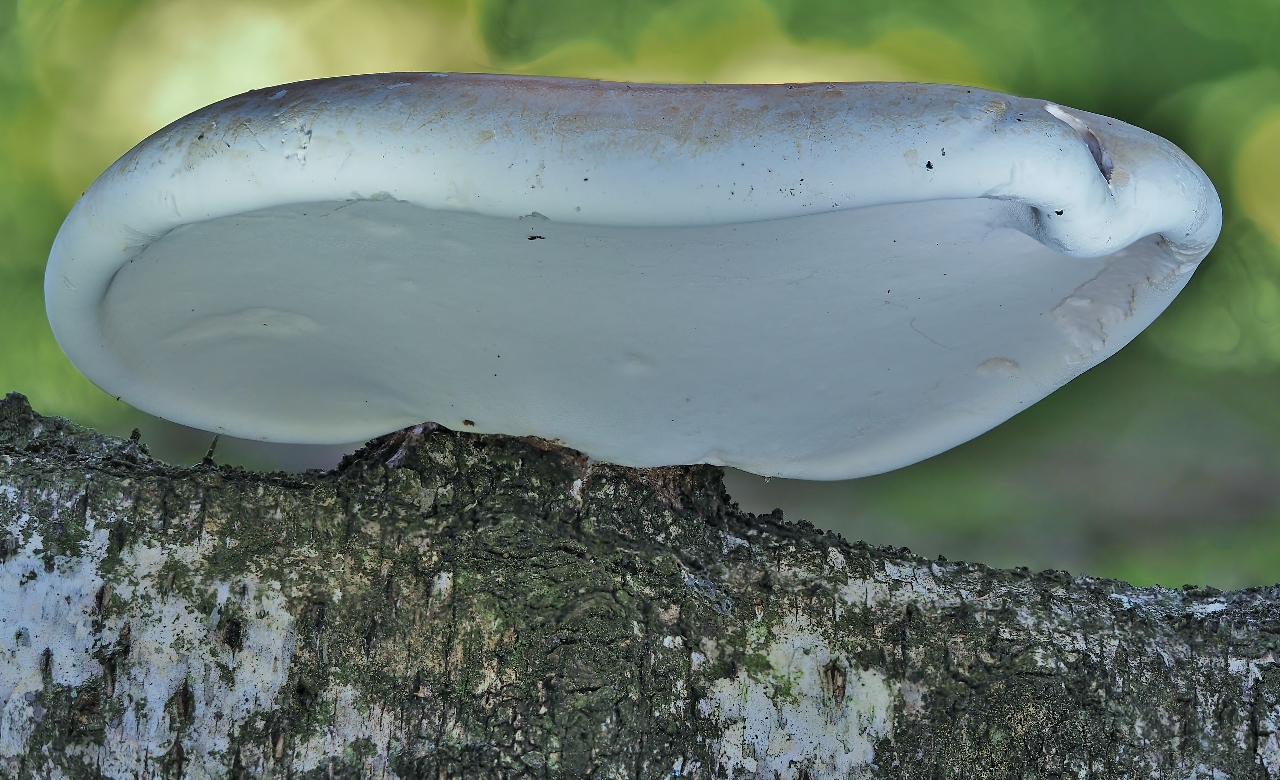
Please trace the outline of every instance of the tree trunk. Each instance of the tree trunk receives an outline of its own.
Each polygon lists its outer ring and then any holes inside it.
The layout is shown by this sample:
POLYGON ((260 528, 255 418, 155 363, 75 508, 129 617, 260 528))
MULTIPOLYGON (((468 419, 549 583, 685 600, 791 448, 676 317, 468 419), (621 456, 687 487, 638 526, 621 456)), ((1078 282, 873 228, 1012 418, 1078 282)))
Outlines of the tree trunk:
POLYGON ((902 549, 869 547, 774 515, 744 515, 725 494, 719 469, 702 466, 641 470, 599 464, 548 441, 456 433, 427 424, 379 438, 329 473, 262 474, 210 463, 182 469, 152 460, 138 442, 115 440, 33 412, 20 395, 0 403, 0 777, 175 777, 623 778, 1156 778, 1214 780, 1280 777, 1280 671, 1275 662, 1280 590, 1141 589, 1106 580, 921 559, 902 549))

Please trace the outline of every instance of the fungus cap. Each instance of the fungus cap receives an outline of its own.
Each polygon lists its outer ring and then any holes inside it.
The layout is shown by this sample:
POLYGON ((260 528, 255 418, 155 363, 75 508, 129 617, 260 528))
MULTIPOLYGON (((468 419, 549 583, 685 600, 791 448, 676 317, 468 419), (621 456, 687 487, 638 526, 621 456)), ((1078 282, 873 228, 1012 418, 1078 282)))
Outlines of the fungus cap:
POLYGON ((489 75, 381 74, 302 82, 247 93, 201 109, 152 135, 107 169, 74 206, 54 242, 44 284, 53 333, 73 363, 99 387, 147 412, 198 428, 254 439, 301 443, 353 442, 428 419, 452 428, 557 439, 598 459, 634 466, 713 462, 767 475, 833 480, 881 472, 931 456, 993 427, 1121 348, 1172 300, 1216 239, 1221 223, 1220 201, 1204 173, 1175 145, 1115 119, 979 89, 926 84, 657 85, 489 75))

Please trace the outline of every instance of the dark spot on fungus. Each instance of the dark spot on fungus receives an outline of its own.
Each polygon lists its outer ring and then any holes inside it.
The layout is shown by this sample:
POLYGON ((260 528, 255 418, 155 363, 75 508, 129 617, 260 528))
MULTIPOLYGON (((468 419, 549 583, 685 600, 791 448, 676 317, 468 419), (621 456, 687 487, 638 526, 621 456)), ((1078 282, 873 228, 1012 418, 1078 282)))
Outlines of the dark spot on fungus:
POLYGON ((1060 209, 1055 211, 1055 214, 1060 216, 1064 214, 1064 210, 1060 209))
POLYGON ((931 170, 932 170, 934 166, 933 165, 931 161, 927 161, 926 164, 926 169, 931 170))
POLYGON ((474 427, 475 425, 474 421, 467 419, 462 420, 464 426, 474 427))
POLYGON ((541 235, 531 235, 527 237, 529 241, 536 240, 540 240, 545 239, 545 237, 541 235))

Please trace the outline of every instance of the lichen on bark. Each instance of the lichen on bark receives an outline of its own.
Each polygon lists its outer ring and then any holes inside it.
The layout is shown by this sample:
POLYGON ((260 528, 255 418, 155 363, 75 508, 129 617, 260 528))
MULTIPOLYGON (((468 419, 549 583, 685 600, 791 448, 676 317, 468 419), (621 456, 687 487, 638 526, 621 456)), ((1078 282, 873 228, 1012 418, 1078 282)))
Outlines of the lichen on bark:
POLYGON ((726 496, 718 469, 703 466, 637 470, 596 463, 550 442, 452 432, 427 424, 380 438, 328 473, 262 474, 211 463, 181 469, 152 460, 138 442, 115 440, 34 412, 19 395, 0 403, 0 777, 156 777, 1051 778, 1067 777, 1208 779, 1280 777, 1280 682, 1275 651, 1280 622, 1276 590, 1140 589, 1111 581, 922 559, 900 549, 870 547, 774 515, 745 515, 726 496))

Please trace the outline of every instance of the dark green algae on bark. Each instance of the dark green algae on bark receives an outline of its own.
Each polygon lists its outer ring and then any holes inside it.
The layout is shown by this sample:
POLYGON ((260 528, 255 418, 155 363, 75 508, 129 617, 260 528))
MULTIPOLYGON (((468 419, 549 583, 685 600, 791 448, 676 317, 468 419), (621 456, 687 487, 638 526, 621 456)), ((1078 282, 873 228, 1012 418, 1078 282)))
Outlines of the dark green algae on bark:
POLYGON ((599 464, 550 442, 452 432, 427 424, 379 438, 330 473, 262 474, 208 463, 181 469, 152 460, 139 442, 115 440, 33 412, 22 397, 11 394, 0 408, 0 777, 803 778, 1280 778, 1279 593, 1273 588, 1239 591, 1136 589, 1117 582, 920 559, 904 550, 850 543, 802 523, 738 512, 712 466, 635 470, 599 464))

